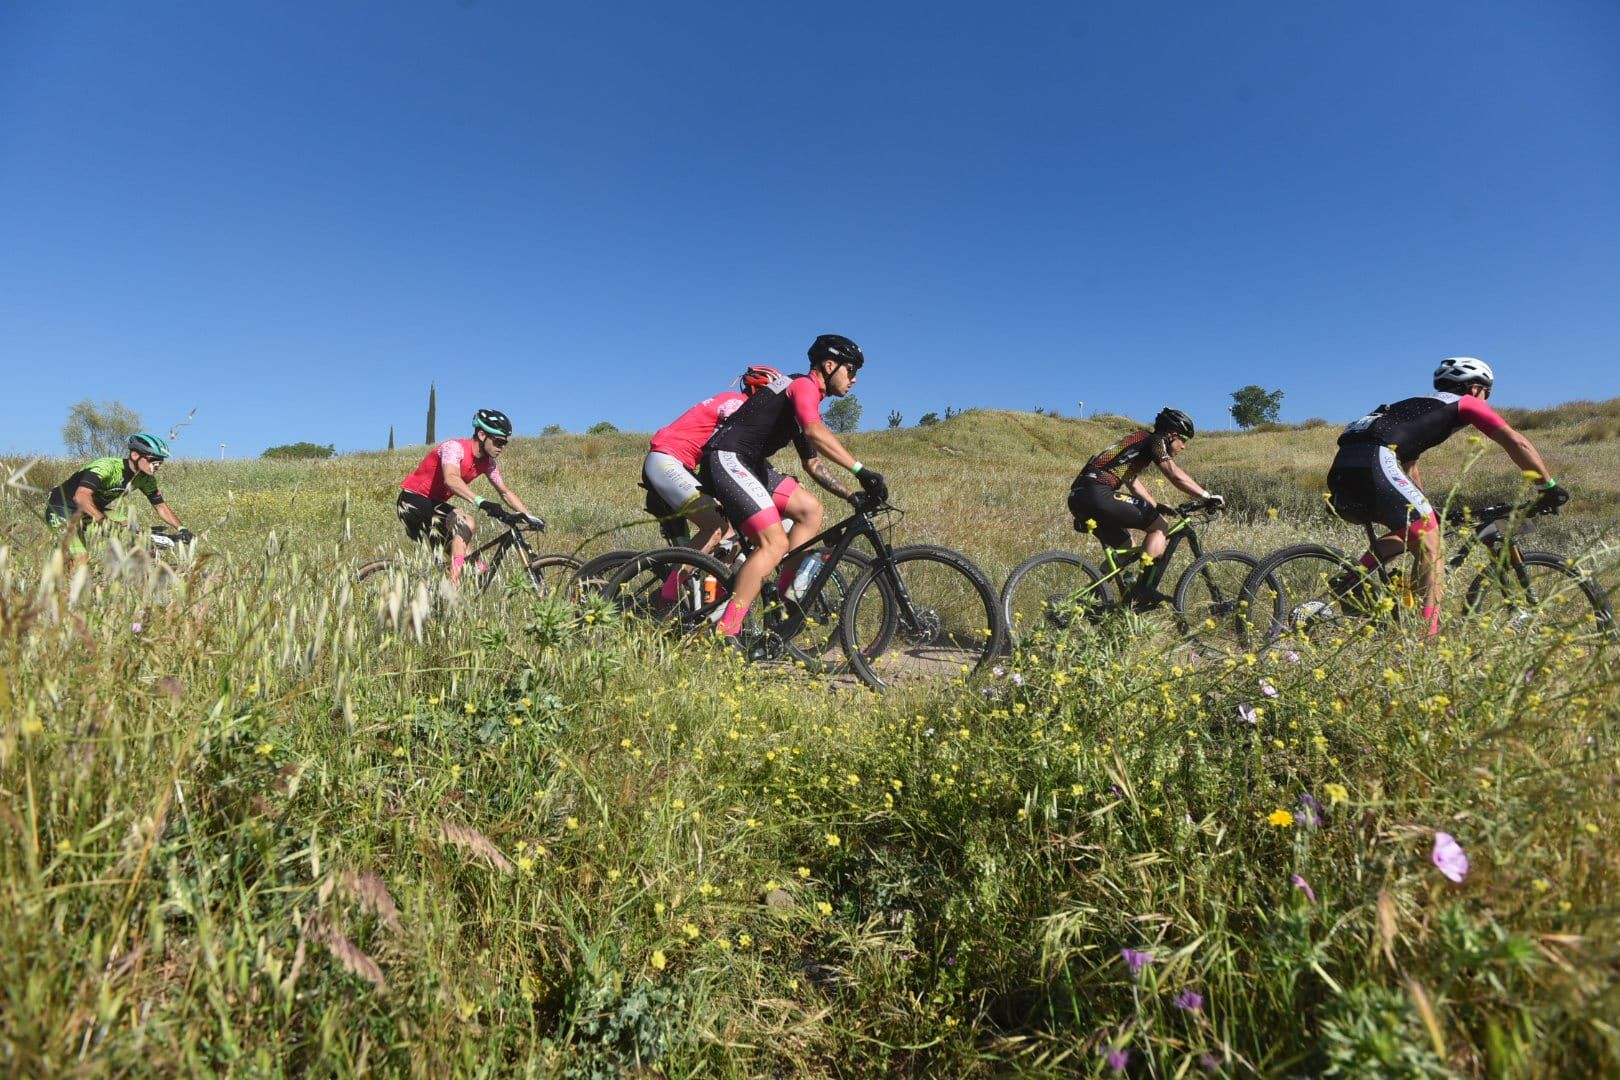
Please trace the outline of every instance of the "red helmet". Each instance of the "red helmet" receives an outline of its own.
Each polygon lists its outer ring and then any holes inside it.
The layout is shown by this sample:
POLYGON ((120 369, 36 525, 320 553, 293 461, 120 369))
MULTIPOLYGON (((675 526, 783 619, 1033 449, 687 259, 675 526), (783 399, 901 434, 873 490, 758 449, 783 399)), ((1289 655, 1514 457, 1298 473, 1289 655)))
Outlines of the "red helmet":
POLYGON ((781 378, 781 372, 776 368, 764 365, 750 365, 738 380, 745 392, 750 395, 758 389, 766 386, 776 379, 781 378))

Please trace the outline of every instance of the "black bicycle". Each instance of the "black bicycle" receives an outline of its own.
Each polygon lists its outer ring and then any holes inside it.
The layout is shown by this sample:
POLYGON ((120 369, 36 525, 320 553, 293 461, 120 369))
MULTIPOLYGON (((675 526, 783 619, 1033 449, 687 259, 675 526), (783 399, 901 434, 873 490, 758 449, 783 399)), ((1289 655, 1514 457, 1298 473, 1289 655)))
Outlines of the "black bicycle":
POLYGON ((1170 602, 1182 633, 1211 641, 1235 636, 1234 627, 1243 583, 1261 560, 1235 548, 1205 551, 1195 526, 1195 516, 1214 517, 1221 505, 1210 500, 1199 500, 1164 510, 1175 517, 1167 530, 1168 544, 1162 556, 1145 569, 1141 565, 1146 552, 1140 547, 1116 549, 1104 545, 1105 561, 1101 568, 1073 552, 1053 550, 1030 557, 1010 574, 1000 594, 1003 616, 1012 642, 1023 645, 1042 631, 1065 631, 1078 620, 1097 621, 1126 607, 1143 612, 1159 605, 1158 587, 1165 579, 1177 550, 1185 542, 1194 559, 1178 579, 1170 602))
MULTIPOLYGON (((503 531, 468 554, 463 567, 463 580, 470 581, 477 593, 530 591, 538 597, 560 592, 580 566, 580 561, 567 554, 538 554, 533 549, 524 535, 530 531, 544 532, 545 523, 533 526, 525 515, 514 511, 504 511, 495 518, 505 527, 503 531)), ((412 560, 401 558, 381 558, 362 564, 357 570, 357 578, 362 582, 391 574, 409 576, 413 571, 412 560)))
MULTIPOLYGON (((1464 615, 1491 620, 1500 630, 1520 634, 1552 632, 1598 641, 1614 639, 1613 615, 1604 589, 1578 566, 1553 552, 1521 549, 1516 537, 1530 527, 1525 518, 1557 513, 1556 507, 1537 502, 1454 508, 1445 515, 1445 530, 1455 547, 1442 572, 1458 574, 1477 551, 1484 559, 1462 593, 1464 615)), ((1341 639, 1372 624, 1417 620, 1421 607, 1415 560, 1393 559, 1370 570, 1338 549, 1320 544, 1298 544, 1273 552, 1253 571, 1243 587, 1241 628, 1261 644, 1287 639, 1341 639)), ((1369 547, 1376 538, 1377 529, 1365 526, 1369 547)))
MULTIPOLYGON (((790 551, 817 560, 807 582, 766 582, 739 638, 747 658, 756 661, 792 658, 829 668, 828 656, 836 649, 864 682, 877 688, 969 677, 1001 650, 1003 629, 994 590, 978 566, 959 553, 934 545, 891 546, 886 537, 903 512, 858 493, 852 515, 790 551), (863 539, 875 553, 871 558, 851 546, 863 539)), ((605 591, 625 613, 662 622, 683 635, 708 630, 721 616, 734 584, 736 570, 692 549, 670 547, 640 554, 619 569, 605 591)))

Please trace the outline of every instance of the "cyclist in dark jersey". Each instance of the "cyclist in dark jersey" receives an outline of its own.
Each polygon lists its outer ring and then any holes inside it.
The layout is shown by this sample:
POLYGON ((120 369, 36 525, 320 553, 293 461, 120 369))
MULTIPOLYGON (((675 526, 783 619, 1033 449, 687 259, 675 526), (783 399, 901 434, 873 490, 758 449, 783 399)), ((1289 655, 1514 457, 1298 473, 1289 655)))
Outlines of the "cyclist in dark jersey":
POLYGON ((88 523, 126 520, 116 504, 131 488, 144 494, 160 518, 176 531, 176 539, 189 543, 193 536, 181 523, 160 492, 155 479, 157 472, 171 454, 166 441, 155 434, 139 433, 129 437, 125 456, 99 458, 81 467, 48 494, 45 515, 46 523, 55 531, 72 526, 75 530, 69 540, 68 551, 79 561, 86 560, 85 530, 88 523))
MULTIPOLYGON (((1438 633, 1443 581, 1441 573, 1441 533, 1437 516, 1422 490, 1417 458, 1469 424, 1503 447, 1516 466, 1540 479, 1543 503, 1554 507, 1568 500, 1567 492, 1555 483, 1539 451, 1486 403, 1494 384, 1494 372, 1485 362, 1468 356, 1444 359, 1432 376, 1435 393, 1384 405, 1348 425, 1338 440, 1339 449, 1327 477, 1331 504, 1340 518, 1355 524, 1378 524, 1390 529, 1359 560, 1365 572, 1409 549, 1417 555, 1424 619, 1431 637, 1438 633)), ((1349 574, 1333 583, 1336 594, 1353 595, 1356 583, 1349 574)))
MULTIPOLYGON (((836 479, 826 461, 853 471, 864 490, 882 500, 888 496, 884 477, 859 463, 821 421, 819 407, 825 395, 841 397, 850 392, 865 358, 853 341, 838 335, 821 335, 808 350, 810 366, 808 374, 774 377, 720 424, 705 446, 699 473, 705 489, 713 495, 732 524, 756 545, 735 580, 733 593, 718 625, 722 634, 735 638, 769 574, 782 564, 790 546, 782 518, 793 520, 796 535, 812 536, 822 531, 823 511, 819 501, 795 481, 773 470, 768 458, 792 442, 810 476, 823 488, 841 498, 850 499, 853 493, 836 479)), ((782 578, 787 580, 803 556, 782 567, 782 578)))
MULTIPOLYGON (((1144 530, 1143 550, 1150 559, 1158 559, 1167 548, 1169 523, 1139 477, 1149 464, 1155 465, 1178 490, 1205 500, 1213 507, 1224 505, 1224 499, 1207 491, 1171 460, 1182 451, 1195 432, 1191 418, 1183 411, 1165 406, 1158 414, 1152 431, 1140 430, 1127 435, 1091 458, 1072 483, 1067 503, 1076 531, 1092 533, 1108 548, 1124 549, 1132 546, 1128 529, 1144 530)), ((1143 583, 1131 599, 1139 605, 1163 602, 1170 598, 1147 590, 1143 583)))
POLYGON ((474 517, 449 503, 452 497, 463 498, 487 514, 503 522, 544 528, 544 521, 529 512, 523 502, 506 486, 496 462, 510 439, 514 425, 498 410, 480 409, 474 416, 475 431, 471 438, 447 440, 430 451, 402 483, 395 510, 412 541, 427 539, 450 548, 450 581, 456 585, 477 527, 474 517), (501 504, 472 493, 470 482, 485 475, 512 512, 508 513, 501 504))

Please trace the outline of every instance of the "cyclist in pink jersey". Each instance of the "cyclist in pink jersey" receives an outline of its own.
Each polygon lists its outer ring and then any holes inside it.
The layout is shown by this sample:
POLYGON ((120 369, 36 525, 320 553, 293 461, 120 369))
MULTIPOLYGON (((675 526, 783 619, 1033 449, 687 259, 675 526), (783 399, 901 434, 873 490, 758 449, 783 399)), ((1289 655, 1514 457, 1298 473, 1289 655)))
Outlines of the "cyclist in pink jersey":
POLYGON ((396 504, 397 514, 412 541, 429 540, 436 544, 447 544, 450 552, 450 580, 456 585, 477 528, 473 515, 450 504, 451 497, 463 498, 487 514, 509 524, 526 524, 533 528, 543 528, 545 522, 529 512, 519 497, 506 486, 496 462, 510 439, 513 428, 510 420, 498 410, 482 409, 474 415, 474 432, 471 438, 446 440, 429 452, 415 470, 404 479, 396 504), (475 495, 469 485, 479 476, 486 476, 505 504, 513 508, 509 514, 500 503, 475 495))
MULTIPOLYGON (((1423 615, 1430 637, 1438 633, 1440 604, 1443 593, 1441 534, 1437 515, 1422 490, 1418 457, 1469 424, 1500 445, 1516 465, 1539 478, 1542 504, 1555 507, 1567 502, 1568 492, 1556 484, 1537 448, 1487 404, 1495 381, 1491 366, 1471 356, 1445 358, 1433 374, 1435 393, 1386 404, 1350 424, 1338 439, 1339 449, 1328 475, 1330 502, 1339 517, 1356 524, 1380 524, 1389 529, 1360 560, 1363 573, 1409 549, 1417 555, 1419 583, 1423 593, 1423 615)), ((1335 594, 1355 596, 1356 574, 1348 572, 1333 581, 1335 594)))
MULTIPOLYGON (((718 425, 739 408, 755 390, 781 375, 775 368, 758 365, 749 367, 737 381, 746 392, 722 392, 697 403, 652 436, 643 467, 644 486, 657 498, 649 500, 648 509, 662 520, 678 514, 690 520, 697 530, 688 545, 705 552, 712 550, 731 530, 711 497, 702 494, 696 475, 703 447, 718 425)), ((685 535, 683 527, 676 520, 675 538, 685 535)))

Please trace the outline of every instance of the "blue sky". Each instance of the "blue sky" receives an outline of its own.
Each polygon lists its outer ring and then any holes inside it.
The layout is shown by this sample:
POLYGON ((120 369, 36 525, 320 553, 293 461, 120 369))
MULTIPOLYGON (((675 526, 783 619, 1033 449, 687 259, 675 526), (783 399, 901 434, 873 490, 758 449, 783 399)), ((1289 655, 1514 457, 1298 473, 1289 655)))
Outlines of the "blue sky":
POLYGON ((1284 419, 1349 419, 1381 400, 1426 389, 1428 372, 1446 354, 1478 354, 1498 367, 1498 403, 1531 405, 1620 393, 1620 5, 1592 2, 1122 3, 521 3, 516 0, 150 2, 0 0, 0 363, 7 392, 0 451, 60 453, 59 426, 75 399, 121 398, 157 429, 199 409, 176 449, 187 455, 244 455, 303 438, 351 451, 420 440, 428 383, 438 382, 441 435, 481 405, 504 408, 527 434, 551 423, 655 428, 756 361, 794 367, 817 332, 851 335, 870 358, 858 388, 867 427, 952 406, 1095 408, 1146 416, 1167 402, 1222 426, 1232 390, 1251 382, 1285 390, 1284 419))

